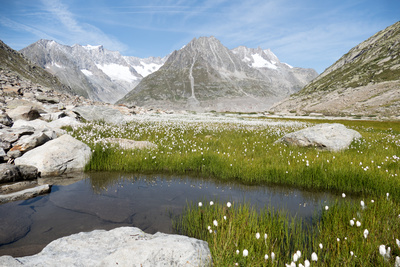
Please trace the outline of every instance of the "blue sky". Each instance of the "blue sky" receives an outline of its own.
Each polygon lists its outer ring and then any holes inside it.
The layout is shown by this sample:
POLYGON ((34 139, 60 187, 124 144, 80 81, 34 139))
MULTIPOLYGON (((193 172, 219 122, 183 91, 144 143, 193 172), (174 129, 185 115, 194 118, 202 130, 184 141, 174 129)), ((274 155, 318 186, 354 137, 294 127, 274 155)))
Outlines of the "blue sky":
POLYGON ((381 30, 400 20, 400 0, 394 0, 279 0, 207 0, 203 1, 189 0, 149 0, 145 1, 91 0, 0 0, 0 39, 14 49, 18 50, 40 39, 50 39, 66 45, 80 44, 103 45, 106 49, 120 51, 122 55, 142 57, 157 56, 162 57, 182 47, 195 37, 214 36, 230 49, 243 45, 253 48, 271 49, 281 61, 295 66, 313 68, 320 73, 356 45, 381 30))

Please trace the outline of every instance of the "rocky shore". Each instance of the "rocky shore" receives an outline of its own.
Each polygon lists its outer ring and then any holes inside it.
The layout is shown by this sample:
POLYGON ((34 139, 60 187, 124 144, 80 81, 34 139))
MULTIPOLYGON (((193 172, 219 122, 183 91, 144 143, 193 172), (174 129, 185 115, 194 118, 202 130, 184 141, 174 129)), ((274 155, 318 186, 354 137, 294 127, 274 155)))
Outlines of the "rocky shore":
POLYGON ((125 122, 127 117, 137 114, 156 113, 172 113, 172 111, 152 110, 137 107, 117 106, 87 99, 81 96, 75 96, 39 85, 22 78, 10 70, 0 70, 0 186, 0 204, 13 200, 17 200, 49 192, 51 187, 47 187, 47 191, 40 187, 35 192, 36 179, 40 177, 64 175, 71 172, 82 171, 85 165, 91 156, 90 147, 68 135, 61 127, 80 125, 82 120, 88 121, 103 120, 108 123, 116 124, 125 122), (27 189, 34 192, 32 195, 23 192, 27 189), (26 183, 20 181, 31 181, 26 183), (20 190, 21 195, 17 196, 20 190))
MULTIPOLYGON (((60 177, 82 172, 86 163, 90 160, 92 151, 87 145, 69 135, 61 127, 80 125, 82 121, 103 120, 109 123, 124 123, 127 117, 137 114, 156 113, 172 113, 172 111, 152 110, 135 107, 117 106, 94 101, 53 90, 33 83, 18 76, 14 72, 0 69, 0 205, 8 202, 26 199, 50 192, 52 184, 60 177)), ((41 253, 31 256, 19 258, 8 256, 0 256, 0 266, 54 266, 54 263, 71 266, 105 266, 118 264, 124 266, 209 266, 212 261, 207 242, 183 236, 158 233, 153 235, 147 234, 135 227, 124 227, 108 231, 98 230, 87 233, 81 233, 58 239, 49 244, 41 253)), ((153 145, 129 140, 110 139, 108 142, 131 148, 135 147, 140 148, 153 145)), ((14 233, 7 233, 2 238, 3 243, 14 242, 14 233)), ((2 223, 9 223, 6 218, 2 218, 2 223)))

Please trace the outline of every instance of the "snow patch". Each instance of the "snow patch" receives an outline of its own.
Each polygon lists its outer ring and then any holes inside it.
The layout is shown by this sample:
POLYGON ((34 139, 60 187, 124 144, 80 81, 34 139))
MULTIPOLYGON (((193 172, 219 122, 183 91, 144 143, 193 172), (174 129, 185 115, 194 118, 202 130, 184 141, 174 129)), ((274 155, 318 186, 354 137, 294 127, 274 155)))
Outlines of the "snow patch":
POLYGON ((288 67, 292 69, 294 67, 286 63, 282 63, 284 64, 288 66, 288 67))
POLYGON ((136 81, 138 78, 131 73, 129 69, 129 67, 120 65, 118 64, 113 63, 109 64, 100 65, 102 64, 96 64, 97 67, 113 80, 120 80, 130 82, 136 81))
POLYGON ((145 77, 158 70, 162 65, 163 64, 150 63, 148 64, 144 62, 140 62, 140 65, 138 66, 133 66, 134 68, 138 73, 144 77, 145 77))
POLYGON ((65 68, 65 67, 61 65, 56 62, 52 62, 51 64, 46 64, 46 68, 49 69, 51 69, 51 67, 61 68, 61 69, 65 68))
POLYGON ((100 45, 95 46, 89 45, 84 46, 82 47, 88 50, 96 50, 100 48, 102 46, 100 45))
POLYGON ((92 76, 94 74, 92 72, 86 69, 81 69, 81 71, 84 75, 88 77, 88 76, 92 76))
POLYGON ((266 60, 258 54, 253 54, 252 56, 254 61, 251 65, 252 67, 259 68, 264 68, 277 69, 278 67, 270 62, 266 60))

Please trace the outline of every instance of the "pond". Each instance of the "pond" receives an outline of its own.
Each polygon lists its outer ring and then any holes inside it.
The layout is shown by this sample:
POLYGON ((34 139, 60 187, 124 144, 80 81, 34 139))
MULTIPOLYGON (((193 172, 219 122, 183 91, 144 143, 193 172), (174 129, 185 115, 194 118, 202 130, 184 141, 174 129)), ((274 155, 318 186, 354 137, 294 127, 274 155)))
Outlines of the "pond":
POLYGON ((151 175, 100 172, 98 173, 85 173, 83 179, 68 185, 53 185, 51 193, 33 199, 0 205, 0 255, 11 255, 15 257, 30 255, 38 253, 49 243, 58 238, 80 232, 101 229, 109 230, 120 226, 132 226, 137 227, 148 233, 162 232, 167 233, 174 233, 171 218, 181 215, 184 208, 188 203, 202 201, 207 204, 211 200, 222 203, 229 201, 235 203, 242 203, 247 202, 256 207, 261 208, 268 206, 278 209, 286 209, 290 215, 301 217, 307 220, 326 203, 332 203, 338 196, 329 193, 306 191, 277 186, 253 186, 245 185, 235 182, 223 182, 210 179, 191 177, 187 176, 151 175))

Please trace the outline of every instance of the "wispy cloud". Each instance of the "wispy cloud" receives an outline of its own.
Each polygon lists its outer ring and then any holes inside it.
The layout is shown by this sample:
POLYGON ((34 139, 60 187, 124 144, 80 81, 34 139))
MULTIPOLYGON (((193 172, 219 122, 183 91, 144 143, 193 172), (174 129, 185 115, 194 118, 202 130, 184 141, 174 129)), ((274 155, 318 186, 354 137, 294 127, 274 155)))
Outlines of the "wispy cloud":
POLYGON ((54 24, 48 26, 50 31, 60 39, 65 40, 66 43, 71 44, 77 43, 84 44, 100 44, 104 45, 110 49, 115 50, 123 51, 127 49, 127 46, 119 41, 114 37, 106 34, 94 25, 79 22, 75 17, 75 15, 70 12, 67 5, 58 0, 42 0, 45 9, 54 20, 54 24))
POLYGON ((194 37, 215 35, 228 49, 242 45, 253 47, 270 48, 283 61, 296 66, 313 67, 320 72, 331 64, 352 47, 378 31, 398 20, 398 10, 400 2, 391 0, 345 0, 341 1, 299 0, 204 0, 200 1, 186 0, 149 0, 145 2, 139 0, 121 1, 113 1, 23 0, 3 1, 0 11, 0 34, 14 40, 29 42, 42 38, 51 39, 70 45, 77 43, 82 44, 103 45, 108 49, 121 51, 125 54, 142 57, 149 56, 164 56, 175 49, 179 49, 194 37))
POLYGON ((4 27, 10 28, 17 31, 24 32, 28 32, 35 35, 39 38, 45 38, 49 39, 52 37, 51 36, 40 30, 36 28, 17 22, 10 19, 6 17, 2 16, 0 16, 0 25, 2 25, 4 27))

